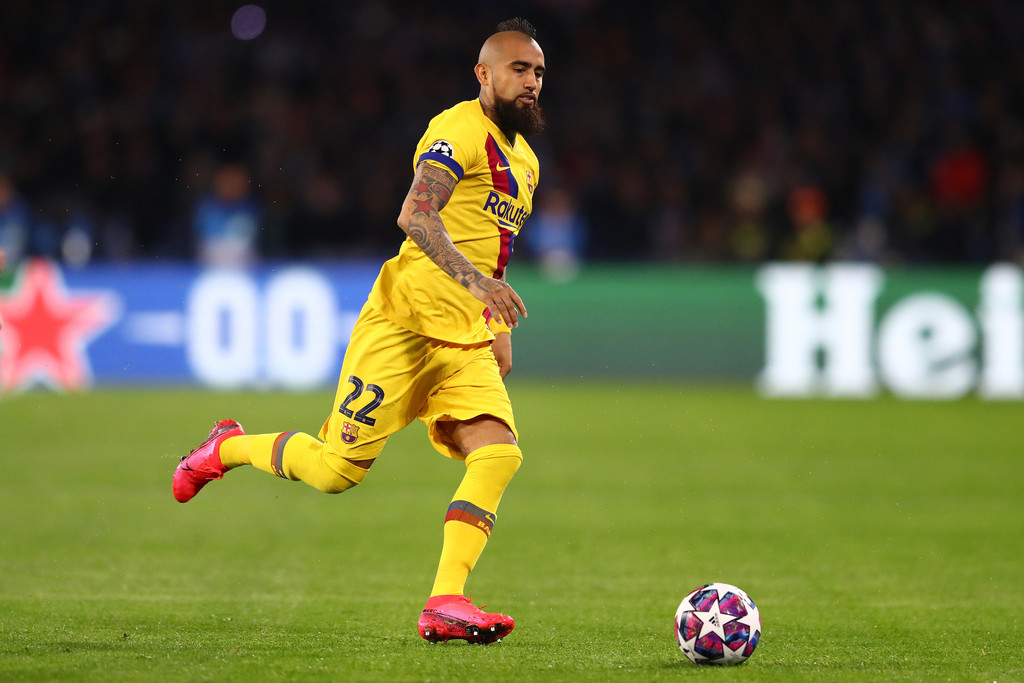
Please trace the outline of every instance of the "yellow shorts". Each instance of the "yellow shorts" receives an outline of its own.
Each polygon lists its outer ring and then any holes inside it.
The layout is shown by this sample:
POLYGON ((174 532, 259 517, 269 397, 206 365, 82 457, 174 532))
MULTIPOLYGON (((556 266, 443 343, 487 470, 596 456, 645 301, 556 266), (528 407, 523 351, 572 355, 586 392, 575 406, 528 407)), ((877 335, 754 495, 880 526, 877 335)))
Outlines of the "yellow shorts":
POLYGON ((506 423, 518 439, 511 404, 489 342, 470 345, 451 344, 416 334, 390 321, 373 308, 365 305, 354 328, 344 358, 333 412, 321 429, 320 439, 326 442, 328 457, 336 455, 348 463, 337 463, 339 472, 350 472, 353 465, 365 472, 381 451, 388 437, 418 418, 427 424, 430 441, 442 455, 457 459, 464 458, 437 423, 444 421, 462 421, 483 415, 493 416, 506 423))

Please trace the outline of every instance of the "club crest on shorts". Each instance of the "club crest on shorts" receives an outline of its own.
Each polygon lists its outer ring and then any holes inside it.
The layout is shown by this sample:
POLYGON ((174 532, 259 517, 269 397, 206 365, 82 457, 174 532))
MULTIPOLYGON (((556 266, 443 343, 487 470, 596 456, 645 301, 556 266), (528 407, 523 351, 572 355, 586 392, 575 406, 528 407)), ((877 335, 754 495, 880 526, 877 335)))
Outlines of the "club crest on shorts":
POLYGON ((348 422, 344 422, 340 435, 343 442, 347 444, 354 444, 358 437, 359 427, 348 422))

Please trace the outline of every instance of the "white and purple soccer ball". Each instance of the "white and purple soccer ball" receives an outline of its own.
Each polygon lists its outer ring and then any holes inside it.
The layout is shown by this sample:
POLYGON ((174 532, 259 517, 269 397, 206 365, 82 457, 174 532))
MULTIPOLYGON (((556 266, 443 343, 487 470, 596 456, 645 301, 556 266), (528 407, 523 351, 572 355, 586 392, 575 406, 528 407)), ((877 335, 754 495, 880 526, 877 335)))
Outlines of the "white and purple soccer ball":
POLYGON ((761 638, 761 625, 759 612, 755 604, 744 591, 732 585, 723 583, 709 583, 698 588, 685 597, 675 613, 675 633, 679 647, 686 657, 697 664, 731 665, 743 663, 752 655, 761 638))

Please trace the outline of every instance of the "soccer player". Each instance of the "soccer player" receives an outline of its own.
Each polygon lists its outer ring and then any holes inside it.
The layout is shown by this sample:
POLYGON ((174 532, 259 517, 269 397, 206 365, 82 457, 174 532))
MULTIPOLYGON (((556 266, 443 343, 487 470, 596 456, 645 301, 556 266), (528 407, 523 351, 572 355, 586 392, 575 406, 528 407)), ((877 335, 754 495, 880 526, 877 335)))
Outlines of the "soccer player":
POLYGON ((459 103, 433 118, 415 150, 413 180, 397 221, 408 236, 397 255, 384 264, 356 324, 343 363, 334 408, 316 438, 298 431, 247 436, 236 420, 220 420, 203 443, 182 460, 174 473, 172 489, 176 500, 187 503, 204 485, 240 465, 251 465, 285 479, 300 480, 326 493, 340 493, 361 482, 390 436, 418 418, 427 424, 430 442, 442 455, 464 461, 466 469, 445 516, 441 554, 433 587, 417 624, 422 637, 433 642, 457 639, 489 643, 511 633, 515 621, 506 615, 481 611, 464 596, 465 584, 491 533, 502 494, 522 461, 511 405, 502 379, 511 369, 511 334, 528 312, 521 298, 504 280, 514 238, 529 215, 540 172, 537 159, 524 137, 541 131, 544 123, 538 101, 545 70, 545 59, 531 24, 519 18, 501 23, 482 46, 475 72, 480 85, 479 99, 459 103))

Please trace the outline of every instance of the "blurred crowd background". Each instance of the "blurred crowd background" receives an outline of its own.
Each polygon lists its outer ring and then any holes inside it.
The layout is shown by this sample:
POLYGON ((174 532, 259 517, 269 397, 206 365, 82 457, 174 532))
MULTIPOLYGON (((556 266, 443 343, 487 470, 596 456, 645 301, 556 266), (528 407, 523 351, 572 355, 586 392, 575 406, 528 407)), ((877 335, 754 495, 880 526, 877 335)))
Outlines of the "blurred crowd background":
POLYGON ((261 2, 267 21, 261 34, 247 41, 232 35, 232 17, 244 2, 4 0, 0 5, 0 242, 12 260, 39 253, 75 264, 96 260, 197 258, 207 262, 245 262, 257 259, 388 257, 404 237, 394 222, 412 175, 412 150, 432 115, 478 93, 472 70, 480 44, 499 20, 520 14, 536 24, 549 69, 542 97, 549 129, 531 141, 542 160, 534 213, 516 247, 527 256, 570 267, 579 260, 747 263, 769 260, 867 260, 882 263, 970 264, 1024 258, 1024 4, 1018 0, 703 0, 486 2, 477 0, 419 3, 389 0, 261 2))

